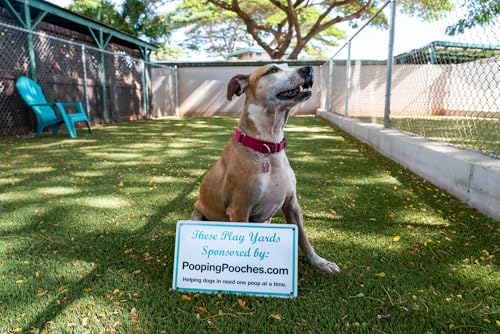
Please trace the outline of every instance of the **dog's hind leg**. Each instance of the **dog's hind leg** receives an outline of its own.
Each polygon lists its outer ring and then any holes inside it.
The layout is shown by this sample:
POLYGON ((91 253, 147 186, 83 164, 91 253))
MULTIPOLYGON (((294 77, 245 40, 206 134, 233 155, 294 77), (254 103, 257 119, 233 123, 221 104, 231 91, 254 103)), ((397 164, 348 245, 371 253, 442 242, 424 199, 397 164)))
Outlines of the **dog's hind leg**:
POLYGON ((298 228, 298 239, 300 248, 311 264, 326 272, 335 273, 340 272, 339 266, 335 263, 327 260, 317 255, 314 249, 310 243, 305 232, 302 210, 299 205, 295 193, 291 198, 287 199, 283 207, 285 218, 288 224, 295 224, 298 228))
POLYGON ((196 208, 194 208, 194 209, 191 216, 191 220, 198 221, 202 221, 207 220, 205 216, 196 208))

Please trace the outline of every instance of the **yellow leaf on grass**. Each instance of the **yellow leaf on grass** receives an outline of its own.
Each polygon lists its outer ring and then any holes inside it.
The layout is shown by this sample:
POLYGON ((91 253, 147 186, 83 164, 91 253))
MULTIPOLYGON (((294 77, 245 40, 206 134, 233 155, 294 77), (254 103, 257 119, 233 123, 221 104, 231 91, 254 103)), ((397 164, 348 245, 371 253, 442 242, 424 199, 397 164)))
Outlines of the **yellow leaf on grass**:
POLYGON ((24 280, 23 279, 19 279, 14 282, 18 285, 22 285, 24 282, 24 280))
POLYGON ((88 293, 89 292, 92 290, 89 286, 88 288, 84 288, 83 291, 88 293))
POLYGON ((22 328, 17 327, 19 328, 15 328, 11 331, 14 333, 22 333, 23 329, 22 331, 22 328))
POLYGON ((385 273, 383 272, 379 272, 381 273, 377 273, 374 275, 381 278, 385 277, 385 273))
POLYGON ((270 318, 272 318, 279 321, 283 320, 283 317, 278 313, 274 313, 270 315, 270 318))
POLYGON ((398 234, 397 236, 393 237, 393 241, 398 242, 396 241, 400 241, 401 238, 398 234))
POLYGON ((192 299, 187 295, 183 294, 181 297, 181 299, 186 301, 190 301, 192 299))
POLYGON ((197 311, 201 313, 208 313, 208 309, 207 308, 203 306, 199 306, 198 308, 197 306, 197 311))
POLYGON ((238 299, 238 304, 241 306, 239 307, 246 308, 246 302, 240 299, 238 299))
POLYGON ((42 289, 38 289, 36 294, 37 298, 38 296, 39 298, 44 296, 47 292, 47 291, 42 289))
POLYGON ((496 326, 499 327, 500 327, 500 320, 496 320, 496 326))
POLYGON ((138 313, 135 307, 133 307, 130 312, 132 320, 135 322, 138 320, 138 313))

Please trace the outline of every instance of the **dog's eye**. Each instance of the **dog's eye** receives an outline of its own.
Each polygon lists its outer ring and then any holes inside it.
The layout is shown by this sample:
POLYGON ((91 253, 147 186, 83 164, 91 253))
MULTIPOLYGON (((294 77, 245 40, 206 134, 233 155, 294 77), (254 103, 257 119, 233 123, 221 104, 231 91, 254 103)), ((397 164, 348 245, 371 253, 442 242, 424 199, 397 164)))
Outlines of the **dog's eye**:
POLYGON ((276 73, 279 71, 279 68, 274 66, 270 68, 269 68, 265 74, 263 75, 266 75, 276 73))

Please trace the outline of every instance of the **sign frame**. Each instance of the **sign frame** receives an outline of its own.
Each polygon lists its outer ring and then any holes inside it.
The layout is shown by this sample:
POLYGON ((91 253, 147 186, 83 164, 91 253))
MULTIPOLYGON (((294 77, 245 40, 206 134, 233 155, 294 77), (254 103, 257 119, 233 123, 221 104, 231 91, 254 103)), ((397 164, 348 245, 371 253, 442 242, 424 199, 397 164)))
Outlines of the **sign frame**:
POLYGON ((218 293, 244 295, 262 296, 267 297, 292 298, 296 298, 298 294, 298 233, 297 226, 293 224, 271 224, 253 223, 229 222, 207 221, 201 221, 181 220, 177 222, 175 242, 174 263, 172 279, 172 289, 183 292, 208 293, 218 293), (179 274, 180 260, 179 260, 181 244, 181 228, 186 225, 205 227, 225 227, 229 229, 249 229, 245 232, 249 233, 251 229, 271 229, 269 230, 284 229, 291 230, 292 236, 292 246, 290 256, 292 256, 291 265, 291 288, 290 293, 271 292, 251 291, 247 290, 243 291, 238 289, 215 289, 200 287, 202 288, 193 288, 179 287, 179 274))

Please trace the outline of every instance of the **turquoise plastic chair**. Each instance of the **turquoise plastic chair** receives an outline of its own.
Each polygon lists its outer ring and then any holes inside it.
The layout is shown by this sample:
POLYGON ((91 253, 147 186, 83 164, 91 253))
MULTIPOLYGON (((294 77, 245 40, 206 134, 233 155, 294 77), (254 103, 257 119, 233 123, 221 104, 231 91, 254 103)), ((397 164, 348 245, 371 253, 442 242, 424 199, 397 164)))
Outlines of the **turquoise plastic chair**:
POLYGON ((16 87, 22 98, 32 109, 36 114, 38 122, 36 137, 40 138, 44 129, 50 127, 53 135, 56 135, 61 124, 65 124, 71 137, 72 138, 76 138, 77 134, 74 123, 79 122, 85 122, 90 134, 92 134, 90 123, 85 113, 81 102, 62 102, 48 103, 40 86, 33 80, 25 76, 20 76, 16 82, 16 87), (72 106, 76 107, 76 113, 67 113, 65 110, 65 106, 72 106), (52 106, 55 105, 61 116, 57 116, 52 106))

